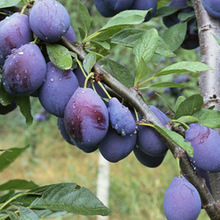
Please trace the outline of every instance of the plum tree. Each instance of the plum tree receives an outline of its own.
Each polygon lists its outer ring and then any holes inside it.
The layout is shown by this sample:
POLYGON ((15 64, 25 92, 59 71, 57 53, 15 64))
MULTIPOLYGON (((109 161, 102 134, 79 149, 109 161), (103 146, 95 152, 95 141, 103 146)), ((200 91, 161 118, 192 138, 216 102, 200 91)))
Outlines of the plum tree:
POLYGON ((190 142, 194 150, 194 154, 192 158, 191 159, 193 164, 201 169, 206 171, 215 172, 220 171, 220 136, 217 132, 210 128, 196 123, 191 123, 189 129, 186 130, 185 137, 185 141, 186 141, 190 142))
POLYGON ((23 14, 15 13, 7 17, 0 22, 0 65, 3 65, 6 58, 6 56, 10 54, 12 49, 17 48, 18 48, 24 44, 29 43, 32 39, 32 35, 30 27, 28 20, 28 16, 23 14))
POLYGON ((15 109, 16 109, 17 105, 16 106, 15 100, 11 100, 13 101, 9 104, 5 106, 1 104, 0 105, 0 115, 4 115, 7 114, 15 109))
POLYGON ((99 96, 90 88, 78 88, 74 93, 67 105, 65 109, 64 116, 64 121, 67 132, 71 138, 75 140, 78 144, 88 146, 93 146, 99 143, 105 136, 108 130, 109 120, 108 111, 106 106, 99 96))
POLYGON ((48 63, 47 64, 47 71, 45 80, 39 90, 39 99, 43 107, 50 113, 58 117, 64 117, 64 111, 67 104, 69 100, 73 94, 79 86, 78 80, 77 79, 74 73, 71 69, 67 70, 63 70, 57 67, 51 62, 50 62, 48 63))
POLYGON ((55 42, 59 40, 67 32, 70 26, 70 18, 68 13, 64 6, 60 3, 55 0, 37 0, 34 4, 30 11, 29 20, 30 26, 33 32, 42 40, 48 42, 55 42))
POLYGON ((13 50, 6 60, 3 67, 3 72, 2 77, 3 85, 6 91, 10 94, 17 96, 24 96, 29 95, 38 89, 42 84, 46 74, 46 63, 44 57, 41 52, 40 48, 35 44, 30 43, 24 45, 17 49, 13 50))
POLYGON ((201 209, 201 200, 198 192, 196 188, 183 177, 174 177, 172 181, 165 194, 164 201, 164 209, 167 219, 172 220, 177 220, 175 219, 184 220, 196 220, 200 213, 201 209))
POLYGON ((217 0, 202 0, 202 3, 205 9, 208 13, 211 16, 217 19, 220 19, 220 10, 219 1, 217 0))

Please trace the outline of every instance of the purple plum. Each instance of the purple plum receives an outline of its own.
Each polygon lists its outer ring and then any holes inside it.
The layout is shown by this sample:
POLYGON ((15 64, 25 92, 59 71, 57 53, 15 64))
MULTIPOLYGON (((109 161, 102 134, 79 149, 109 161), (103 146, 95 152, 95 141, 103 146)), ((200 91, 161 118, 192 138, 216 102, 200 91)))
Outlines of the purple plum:
POLYGON ((94 0, 94 1, 96 8, 100 14, 104 17, 111 17, 117 14, 117 12, 112 9, 111 10, 108 4, 108 1, 110 0, 94 0))
POLYGON ((106 0, 106 1, 111 9, 118 12, 123 11, 129 9, 135 0, 106 0))
POLYGON ((18 48, 23 45, 29 43, 32 39, 32 34, 28 20, 28 16, 23 14, 15 13, 10 16, 5 18, 5 19, 0 22, 0 65, 3 65, 7 55, 11 54, 12 49, 17 48, 18 48))
POLYGON ((10 94, 16 96, 24 96, 29 95, 38 89, 42 84, 46 74, 46 63, 44 58, 38 46, 35 44, 29 43, 31 44, 26 44, 17 49, 13 50, 11 55, 8 56, 3 67, 3 72, 2 77, 3 85, 6 91, 10 94))
POLYGON ((1 104, 0 105, 0 115, 4 115, 9 114, 7 113, 14 111, 12 110, 16 109, 17 105, 16 106, 15 100, 11 100, 13 101, 9 104, 5 106, 1 104))
POLYGON ((220 170, 220 135, 214 130, 210 128, 196 123, 193 123, 189 125, 189 129, 186 130, 185 135, 185 140, 186 142, 190 142, 194 150, 194 154, 192 158, 191 159, 192 163, 197 167, 203 170, 213 172, 219 172, 220 170))
POLYGON ((33 32, 42 40, 48 42, 55 42, 60 40, 62 36, 64 36, 68 30, 70 26, 70 17, 66 9, 62 4, 55 0, 37 0, 30 11, 29 20, 30 26, 33 32))
POLYGON ((81 88, 79 87, 74 93, 67 105, 65 109, 64 116, 64 121, 67 132, 73 140, 74 139, 79 145, 90 146, 95 146, 104 138, 107 133, 109 124, 109 120, 108 111, 106 106, 102 100, 92 89, 88 88, 81 88))
POLYGON ((72 26, 70 26, 68 30, 64 36, 64 37, 70 41, 71 42, 76 42, 77 40, 75 32, 72 26))
POLYGON ((167 219, 172 220, 196 220, 198 217, 200 213, 201 209, 201 200, 198 192, 196 188, 189 182, 183 177, 174 177, 165 194, 164 199, 164 211, 167 218, 167 219))
POLYGON ((64 111, 67 104, 69 100, 78 87, 79 86, 78 81, 75 75, 71 69, 67 70, 63 70, 57 67, 51 62, 47 63, 47 69, 46 78, 39 90, 39 99, 43 107, 50 113, 58 117, 64 117, 64 111))
POLYGON ((202 2, 203 6, 210 16, 217 19, 220 19, 220 8, 219 1, 217 0, 202 0, 202 2))

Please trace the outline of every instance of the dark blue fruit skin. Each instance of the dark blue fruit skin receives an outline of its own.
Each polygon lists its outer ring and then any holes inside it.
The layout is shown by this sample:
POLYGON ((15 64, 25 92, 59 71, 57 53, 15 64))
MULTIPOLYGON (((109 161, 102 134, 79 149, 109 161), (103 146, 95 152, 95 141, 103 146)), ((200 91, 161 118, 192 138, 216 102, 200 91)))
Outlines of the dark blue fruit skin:
MULTIPOLYGON (((153 156, 159 156, 164 154, 168 149, 167 145, 165 143, 162 139, 153 128, 146 126, 138 126, 138 137, 137 142, 140 149, 147 154, 153 156)), ((165 114, 155 107, 150 105, 149 107, 151 110, 161 122, 165 125, 169 122, 169 119, 165 114)))
POLYGON ((75 33, 75 32, 72 26, 70 26, 68 30, 64 36, 64 37, 70 41, 71 42, 76 42, 77 40, 75 33))
POLYGON ((95 151, 96 149, 97 151, 98 146, 84 146, 77 143, 76 142, 75 140, 71 139, 69 135, 66 130, 64 122, 64 119, 62 118, 58 118, 57 124, 58 126, 58 128, 61 134, 65 141, 67 141, 69 144, 74 145, 86 153, 90 153, 95 151))
POLYGON ((193 164, 203 170, 213 172, 219 172, 220 170, 220 136, 217 132, 212 129, 202 125, 194 123, 192 123, 186 131, 185 134, 185 140, 186 142, 190 142, 194 150, 194 154, 191 160, 193 164))
POLYGON ((12 100, 12 101, 9 105, 3 106, 4 105, 0 104, 0 115, 6 115, 7 114, 15 109, 16 109, 17 106, 14 100, 12 100))
POLYGON ((219 1, 217 0, 202 0, 202 2, 203 6, 210 16, 216 18, 216 19, 220 19, 220 8, 219 1))
POLYGON ((138 161, 145 166, 149 167, 150 168, 155 168, 159 166, 163 161, 165 157, 166 153, 162 154, 164 155, 156 156, 151 156, 142 151, 137 145, 133 150, 133 152, 138 161))
POLYGON ((107 134, 105 137, 98 145, 100 152, 104 158, 110 162, 117 162, 123 159, 129 155, 132 151, 135 146, 136 142, 137 136, 136 134, 131 135, 127 135, 123 136, 117 133, 118 132, 109 126, 109 129, 107 134))
POLYGON ((132 4, 135 0, 106 0, 106 1, 108 4, 110 9, 111 9, 118 12, 129 9, 130 8, 132 4))
POLYGON ((42 40, 48 42, 55 42, 59 40, 67 32, 70 26, 70 18, 68 13, 64 6, 60 3, 55 0, 37 0, 34 4, 30 12, 29 19, 30 26, 33 32, 42 40))
POLYGON ((92 89, 88 88, 82 89, 84 88, 78 88, 73 95, 69 101, 65 109, 64 116, 64 121, 67 132, 71 138, 75 140, 78 144, 86 146, 94 146, 98 144, 105 136, 108 130, 109 123, 109 119, 107 107, 102 100, 92 89))
POLYGON ((200 213, 201 209, 201 200, 198 192, 196 188, 183 177, 174 177, 164 196, 164 211, 166 216, 168 220, 196 220, 198 217, 200 213))
POLYGON ((100 14, 105 17, 111 17, 117 14, 117 11, 115 11, 109 7, 108 2, 110 0, 95 0, 94 2, 97 9, 100 14))
POLYGON ((69 70, 63 70, 57 67, 51 62, 50 61, 47 65, 47 71, 45 80, 41 87, 39 91, 39 99, 43 107, 50 113, 58 117, 64 117, 64 111, 67 104, 73 94, 79 86, 78 80, 77 79, 73 71, 69 70))
POLYGON ((120 103, 118 99, 114 97, 115 98, 111 98, 108 103, 108 108, 110 120, 112 127, 119 133, 123 135, 133 134, 136 130, 136 123, 129 109, 120 103))
POLYGON ((3 65, 6 58, 6 56, 10 54, 12 49, 17 48, 18 48, 23 45, 30 42, 32 39, 32 35, 30 27, 28 20, 28 16, 23 14, 15 13, 9 17, 7 17, 3 20, 0 23, 0 65, 3 65))
POLYGON ((16 96, 24 96, 29 95, 38 89, 42 84, 46 74, 46 63, 44 58, 38 46, 34 44, 26 44, 17 49, 13 50, 11 55, 8 56, 3 67, 3 72, 2 77, 3 85, 6 91, 10 94, 16 96))
POLYGON ((134 2, 131 7, 130 9, 139 10, 150 10, 148 9, 152 8, 152 10, 148 12, 147 16, 146 14, 145 22, 150 20, 154 15, 156 13, 157 7, 157 0, 134 0, 134 2))

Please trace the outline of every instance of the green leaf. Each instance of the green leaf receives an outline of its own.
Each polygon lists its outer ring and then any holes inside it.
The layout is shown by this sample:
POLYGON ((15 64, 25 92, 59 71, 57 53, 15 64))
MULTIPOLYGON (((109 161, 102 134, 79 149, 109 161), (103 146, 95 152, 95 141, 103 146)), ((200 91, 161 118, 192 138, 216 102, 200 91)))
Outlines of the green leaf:
POLYGON ((113 73, 113 76, 123 84, 127 87, 133 87, 134 85, 134 76, 130 73, 128 69, 127 69, 123 66, 119 64, 114 61, 109 59, 108 62, 111 69, 113 73))
POLYGON ((31 125, 33 121, 33 118, 31 112, 31 108, 30 97, 28 96, 22 96, 20 97, 15 97, 15 101, 21 112, 25 118, 26 119, 26 123, 29 125, 31 125))
POLYGON ((100 29, 102 31, 111 28, 115 28, 119 26, 137 25, 142 23, 145 19, 145 15, 146 16, 148 11, 146 10, 126 10, 119 13, 113 17, 100 29))
POLYGON ((5 106, 10 104, 12 102, 13 98, 13 96, 12 96, 5 91, 4 87, 2 82, 1 81, 0 88, 0 103, 5 106))
POLYGON ((195 17, 195 12, 190 12, 192 13, 179 13, 178 15, 178 19, 182 21, 187 21, 185 20, 191 19, 195 17))
POLYGON ((84 4, 81 3, 81 1, 78 1, 78 10, 77 15, 78 13, 78 18, 79 18, 84 28, 84 30, 86 34, 87 37, 87 34, 91 25, 91 17, 87 8, 84 4))
POLYGON ((164 40, 160 37, 159 36, 158 45, 156 49, 155 53, 160 55, 164 57, 175 57, 176 55, 171 51, 169 47, 164 40))
POLYGON ((0 197, 0 203, 4 203, 5 202, 14 195, 15 191, 14 190, 10 190, 9 192, 5 194, 0 197))
POLYGON ((96 54, 94 53, 88 53, 85 58, 83 62, 83 66, 86 72, 89 74, 94 65, 95 65, 96 61, 96 54))
POLYGON ((134 46, 133 51, 133 52, 135 55, 135 61, 136 67, 138 66, 141 59, 141 58, 144 59, 145 63, 147 63, 150 61, 154 54, 158 44, 159 35, 156 29, 151 29, 142 35, 142 36, 136 43, 134 46))
POLYGON ((193 62, 184 61, 176 63, 175 63, 171 65, 166 67, 163 69, 158 73, 154 76, 156 77, 160 76, 165 75, 176 73, 183 73, 188 72, 197 73, 202 71, 206 71, 212 69, 211 67, 207 66, 207 65, 200 62, 193 62))
POLYGON ((4 170, 6 168, 16 159, 30 146, 28 145, 22 148, 11 148, 7 150, 9 151, 6 151, 0 155, 0 172, 4 170))
POLYGON ((0 8, 5 8, 14 6, 18 4, 21 0, 1 0, 0 4, 0 8))
POLYGON ((166 30, 163 34, 163 39, 167 44, 171 50, 172 51, 174 51, 180 47, 183 42, 184 41, 187 29, 187 22, 181 22, 177 24, 172 26, 166 30))
POLYGON ((102 47, 107 50, 110 50, 111 49, 111 45, 106 41, 92 41, 90 42, 96 45, 98 45, 102 47))
POLYGON ((194 123, 198 123, 198 118, 193 116, 183 116, 177 119, 178 120, 177 125, 178 123, 179 122, 184 123, 190 125, 188 124, 194 123))
POLYGON ((180 8, 176 7, 172 7, 166 6, 164 7, 160 7, 162 8, 157 9, 156 14, 156 16, 162 16, 162 17, 170 15, 178 11, 180 8))
POLYGON ((20 210, 20 220, 40 220, 38 216, 37 216, 35 212, 34 213, 31 209, 24 207, 20 207, 19 212, 20 210))
POLYGON ((185 151, 186 151, 189 156, 192 157, 193 157, 193 149, 190 143, 191 142, 185 142, 185 139, 179 134, 173 131, 167 130, 169 129, 162 128, 158 126, 154 125, 156 126, 154 126, 155 128, 160 134, 168 139, 179 146, 180 147, 185 151))
POLYGON ((83 215, 110 215, 111 211, 101 203, 99 199, 92 193, 89 190, 74 183, 59 183, 61 184, 56 184, 49 186, 47 190, 43 193, 42 197, 35 199, 30 206, 31 208, 48 209, 54 211, 66 211, 72 213, 83 215))
POLYGON ((51 61, 53 64, 61 69, 66 70, 71 68, 72 64, 72 58, 70 53, 68 49, 65 47, 61 45, 55 44, 46 44, 47 52, 51 61))
POLYGON ((179 96, 176 101, 174 109, 176 111, 179 107, 180 104, 185 100, 187 99, 183 96, 179 96))
POLYGON ((196 94, 189 97, 182 102, 181 103, 176 111, 175 115, 175 119, 177 119, 183 116, 187 116, 191 115, 192 116, 193 114, 201 109, 203 105, 203 99, 201 95, 200 94, 196 94))
POLYGON ((18 190, 29 189, 33 189, 39 186, 37 185, 32 181, 30 181, 19 179, 15 179, 13 180, 9 180, 9 181, 5 183, 0 185, 0 191, 9 190, 16 190, 20 189, 18 190))
MULTIPOLYGON (((110 39, 111 39, 111 37, 122 30, 122 28, 120 25, 119 27, 115 27, 113 28, 107 29, 100 31, 97 32, 95 36, 94 34, 94 37, 90 38, 96 41, 106 41, 110 39)), ((87 37, 89 38, 92 36, 87 37)))
MULTIPOLYGON (((1 210, 0 212, 3 213, 7 214, 7 215, 10 219, 11 220, 19 220, 19 218, 14 212, 6 210, 1 210)), ((2 218, 1 217, 1 219, 2 219, 2 218)))
POLYGON ((142 77, 147 76, 149 69, 148 71, 148 67, 144 59, 142 58, 141 58, 136 68, 135 80, 135 84, 134 85, 136 86, 142 77))
POLYGON ((155 89, 155 87, 160 88, 170 87, 171 88, 182 88, 186 86, 184 85, 179 83, 171 82, 161 82, 163 83, 159 83, 150 85, 150 87, 154 87, 155 89))
POLYGON ((199 111, 194 113, 193 116, 198 118, 198 123, 211 128, 220 128, 220 111, 208 109, 202 109, 199 111))

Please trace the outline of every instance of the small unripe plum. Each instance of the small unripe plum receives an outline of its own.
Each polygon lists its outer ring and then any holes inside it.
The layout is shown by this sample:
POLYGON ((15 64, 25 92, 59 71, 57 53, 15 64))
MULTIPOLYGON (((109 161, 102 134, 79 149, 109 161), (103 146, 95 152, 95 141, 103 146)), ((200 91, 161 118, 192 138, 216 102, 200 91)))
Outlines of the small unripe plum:
POLYGON ((50 113, 58 117, 64 117, 64 111, 67 104, 69 100, 78 87, 79 86, 78 81, 75 75, 71 69, 67 70, 63 70, 57 67, 51 62, 50 61, 47 65, 47 69, 46 78, 39 90, 39 99, 43 107, 50 113))
POLYGON ((216 18, 216 19, 220 19, 220 8, 219 1, 217 0, 202 0, 202 2, 203 6, 210 16, 216 18))
POLYGON ((70 41, 71 42, 76 42, 77 40, 75 32, 72 26, 70 26, 68 30, 64 36, 64 37, 70 41))
POLYGON ((151 12, 150 10, 146 16, 145 21, 145 22, 150 20, 154 15, 156 13, 157 7, 157 0, 134 0, 134 1, 130 9, 139 10, 147 10, 151 9, 151 12))
MULTIPOLYGON (((137 142, 140 149, 147 154, 153 156, 159 156, 164 154, 168 149, 167 145, 165 143, 155 130, 153 128, 146 126, 139 126, 138 129, 138 140, 137 142)), ((149 106, 149 107, 151 110, 161 122, 165 125, 169 122, 169 118, 162 112, 160 110, 153 106, 149 106)))
POLYGON ((166 216, 168 220, 196 220, 198 217, 200 213, 201 209, 201 200, 198 192, 196 188, 189 182, 183 177, 174 177, 172 181, 165 194, 164 201, 164 211, 166 216))
POLYGON ((94 146, 100 142, 105 136, 108 130, 109 120, 107 107, 102 100, 92 89, 88 88, 81 88, 79 87, 74 93, 67 105, 65 109, 64 116, 64 121, 67 132, 71 138, 75 140, 78 144, 86 146, 94 146))
POLYGON ((162 154, 164 155, 157 156, 153 156, 149 155, 144 152, 137 146, 133 149, 133 152, 138 161, 145 166, 146 166, 150 168, 155 168, 159 166, 163 161, 165 157, 166 153, 162 154))
POLYGON ((115 98, 111 98, 108 103, 108 108, 110 120, 112 127, 119 133, 123 135, 133 134, 136 130, 136 126, 137 127, 134 119, 129 109, 120 103, 118 99, 114 97, 115 98))
POLYGON ((42 40, 48 42, 55 42, 59 40, 67 32, 70 26, 70 17, 67 11, 63 5, 57 1, 55 0, 37 0, 30 11, 29 20, 30 26, 33 32, 42 40))
POLYGON ((123 135, 116 133, 118 132, 109 126, 109 129, 107 134, 105 137, 98 145, 100 152, 104 158, 110 162, 117 162, 123 159, 131 153, 136 143, 137 135, 135 134, 130 135, 126 135, 122 136, 123 135))
POLYGON ((32 39, 32 35, 30 27, 28 20, 28 16, 23 14, 15 13, 10 16, 5 18, 5 19, 0 22, 0 65, 3 65, 6 58, 6 56, 10 54, 12 49, 17 48, 18 48, 23 45, 30 42, 32 39))
POLYGON ((186 142, 190 142, 192 147, 193 147, 194 151, 193 157, 191 159, 192 162, 195 166, 200 168, 206 171, 215 172, 219 172, 220 170, 220 136, 217 132, 210 128, 196 123, 193 123, 189 125, 189 129, 186 130, 185 135, 185 140, 186 142))
POLYGON ((2 79, 5 90, 10 94, 16 96, 24 96, 29 95, 38 89, 42 84, 46 74, 46 63, 44 58, 39 48, 36 44, 30 44, 26 44, 17 49, 13 50, 11 55, 9 55, 4 64, 3 69, 2 79))
POLYGON ((117 12, 112 9, 111 10, 108 4, 108 0, 95 0, 94 2, 97 9, 100 14, 105 17, 111 17, 117 14, 117 12))
POLYGON ((14 110, 14 108, 15 110, 17 106, 14 100, 11 100, 13 101, 9 104, 5 106, 1 104, 0 105, 0 115, 5 115, 14 110))

